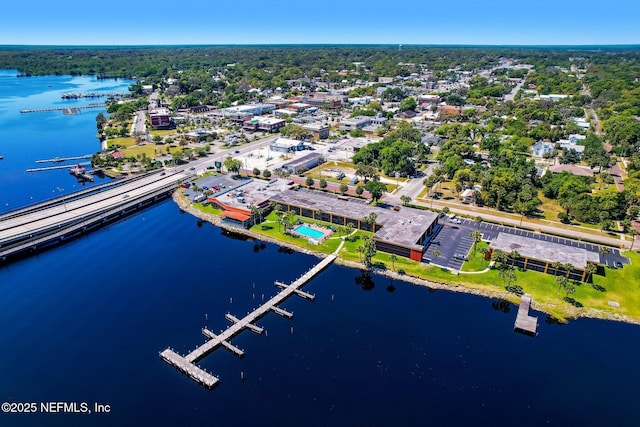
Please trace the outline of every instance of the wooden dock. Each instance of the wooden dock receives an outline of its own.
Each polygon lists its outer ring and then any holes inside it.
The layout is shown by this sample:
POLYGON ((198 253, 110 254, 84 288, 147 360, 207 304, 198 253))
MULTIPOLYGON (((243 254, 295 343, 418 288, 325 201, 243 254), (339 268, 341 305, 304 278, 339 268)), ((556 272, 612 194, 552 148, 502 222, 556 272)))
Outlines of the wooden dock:
POLYGON ((275 284, 282 288, 277 294, 241 319, 236 317, 229 313, 225 317, 233 324, 219 334, 216 334, 204 327, 202 332, 209 340, 186 355, 182 356, 168 349, 160 353, 160 357, 168 363, 209 389, 213 388, 218 382, 217 378, 196 366, 195 363, 219 347, 223 347, 240 357, 244 356, 244 351, 229 342, 234 336, 247 329, 259 334, 263 333, 263 328, 257 326, 253 323, 270 311, 291 318, 293 314, 277 306, 293 294, 312 300, 313 296, 299 289, 333 262, 337 256, 333 253, 325 258, 291 284, 285 285, 279 281, 275 284))
POLYGON ((538 317, 530 316, 529 313, 530 306, 532 299, 531 295, 527 294, 522 294, 521 299, 516 318, 514 328, 515 331, 531 336, 535 336, 537 333, 538 317))

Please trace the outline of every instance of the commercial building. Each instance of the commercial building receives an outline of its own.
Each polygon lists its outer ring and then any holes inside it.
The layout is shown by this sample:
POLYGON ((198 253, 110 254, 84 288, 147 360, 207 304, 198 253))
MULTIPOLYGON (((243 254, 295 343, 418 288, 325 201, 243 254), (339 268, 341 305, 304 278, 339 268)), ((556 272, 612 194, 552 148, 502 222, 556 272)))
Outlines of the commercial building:
POLYGON ((271 151, 286 153, 295 151, 299 151, 304 150, 304 142, 302 141, 291 139, 289 138, 279 137, 271 143, 269 147, 271 151))
POLYGON ((311 132, 314 139, 327 139, 329 136, 330 130, 329 126, 322 123, 314 122, 310 123, 301 124, 302 128, 311 132))
POLYGON ((316 152, 312 152, 289 162, 284 164, 281 168, 287 170, 291 173, 301 173, 318 165, 323 157, 321 153, 316 152))
POLYGON ((366 116, 357 116, 359 117, 350 118, 342 120, 339 125, 339 130, 351 131, 357 129, 361 129, 371 124, 372 117, 366 116))
POLYGON ((280 128, 284 127, 286 123, 284 119, 282 119, 271 117, 255 117, 244 122, 243 129, 253 131, 274 132, 278 131, 280 128))
POLYGON ((508 254, 515 251, 519 254, 518 258, 512 261, 514 266, 550 274, 564 274, 570 279, 584 281, 588 278, 585 269, 588 264, 599 264, 600 260, 599 254, 582 248, 531 238, 501 232, 490 244, 489 248, 491 253, 498 249, 508 254), (556 272, 552 265, 557 261, 565 265, 569 264, 573 267, 568 273, 563 267, 556 272))
POLYGON ((286 190, 273 196, 270 201, 280 204, 284 211, 291 211, 300 216, 317 219, 341 226, 351 224, 354 229, 359 229, 374 232, 373 237, 377 250, 409 258, 420 262, 427 244, 433 233, 439 217, 436 213, 404 207, 399 210, 387 209, 369 205, 363 200, 345 196, 339 196, 311 190, 299 189, 297 190, 286 190), (375 220, 372 224, 364 218, 371 217, 371 213, 375 214, 375 220))
POLYGON ((173 121, 170 116, 170 111, 166 108, 159 108, 155 109, 152 109, 149 113, 151 124, 154 129, 165 129, 172 128, 174 125, 173 121))

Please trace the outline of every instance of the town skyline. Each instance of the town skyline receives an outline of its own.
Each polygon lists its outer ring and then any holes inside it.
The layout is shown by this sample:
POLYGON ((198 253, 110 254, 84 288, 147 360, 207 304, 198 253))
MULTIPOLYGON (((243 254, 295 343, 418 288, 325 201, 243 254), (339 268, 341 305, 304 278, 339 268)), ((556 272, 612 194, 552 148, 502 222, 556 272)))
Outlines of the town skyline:
POLYGON ((529 7, 502 0, 480 3, 464 0, 457 3, 454 9, 433 1, 422 2, 410 0, 399 8, 373 2, 344 3, 330 0, 316 6, 302 6, 289 0, 274 2, 267 7, 262 3, 251 1, 245 3, 241 11, 232 4, 189 3, 188 9, 166 1, 155 2, 152 9, 146 4, 127 3, 117 0, 109 4, 109 9, 99 13, 74 0, 63 7, 46 2, 36 1, 31 12, 25 15, 23 7, 13 3, 6 6, 0 19, 0 45, 28 45, 129 46, 134 45, 305 44, 492 45, 544 46, 631 45, 640 43, 640 34, 633 20, 640 11, 640 5, 627 1, 612 1, 606 9, 592 1, 559 3, 544 0, 529 7), (116 16, 108 11, 122 11, 116 16))

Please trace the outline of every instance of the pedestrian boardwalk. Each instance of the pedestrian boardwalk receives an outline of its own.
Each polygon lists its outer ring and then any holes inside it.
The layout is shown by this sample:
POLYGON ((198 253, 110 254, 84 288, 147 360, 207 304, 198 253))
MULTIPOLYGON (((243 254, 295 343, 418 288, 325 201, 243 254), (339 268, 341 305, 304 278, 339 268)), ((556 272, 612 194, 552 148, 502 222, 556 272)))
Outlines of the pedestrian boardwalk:
POLYGON ((528 335, 535 336, 537 332, 538 318, 533 316, 530 316, 529 313, 530 306, 532 299, 531 295, 527 294, 523 294, 521 297, 521 300, 515 322, 514 330, 528 335))
MULTIPOLYGON (((245 329, 258 333, 262 333, 263 329, 253 323, 270 311, 292 318, 293 314, 277 306, 291 295, 295 294, 306 297, 311 295, 306 293, 300 294, 300 288, 318 274, 335 260, 336 254, 331 254, 325 258, 291 284, 284 287, 274 296, 241 319, 227 313, 225 317, 233 323, 218 335, 205 328, 202 330, 203 334, 210 339, 183 357, 168 348, 159 354, 163 360, 189 376, 202 385, 210 389, 219 383, 217 378, 198 367, 195 363, 219 347, 224 347, 240 357, 244 355, 244 351, 230 343, 231 339, 245 329)), ((278 282, 279 286, 284 285, 278 282)))

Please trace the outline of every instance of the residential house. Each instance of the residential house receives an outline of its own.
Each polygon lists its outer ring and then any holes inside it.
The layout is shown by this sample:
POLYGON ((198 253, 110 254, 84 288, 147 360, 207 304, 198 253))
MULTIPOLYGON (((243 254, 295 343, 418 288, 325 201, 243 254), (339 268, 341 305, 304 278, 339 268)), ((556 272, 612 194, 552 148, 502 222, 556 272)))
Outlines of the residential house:
POLYGON ((555 148, 555 144, 551 142, 541 141, 537 141, 534 145, 532 149, 532 153, 533 157, 540 158, 553 156, 552 155, 555 148))

